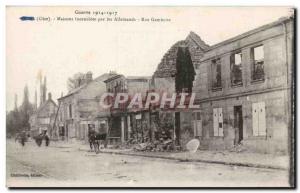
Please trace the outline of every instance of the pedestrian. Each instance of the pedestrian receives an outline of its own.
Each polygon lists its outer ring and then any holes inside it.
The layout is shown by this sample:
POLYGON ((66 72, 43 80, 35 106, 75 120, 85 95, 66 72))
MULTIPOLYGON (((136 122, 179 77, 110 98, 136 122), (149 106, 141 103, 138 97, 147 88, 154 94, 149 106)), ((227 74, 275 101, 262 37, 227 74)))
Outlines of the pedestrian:
POLYGON ((25 141, 26 143, 27 139, 26 131, 22 131, 19 142, 20 142, 23 147, 25 146, 25 141))
POLYGON ((91 126, 93 125, 88 124, 88 136, 90 147, 91 152, 93 149, 93 145, 95 138, 94 140, 95 136, 95 131, 93 127, 91 126))

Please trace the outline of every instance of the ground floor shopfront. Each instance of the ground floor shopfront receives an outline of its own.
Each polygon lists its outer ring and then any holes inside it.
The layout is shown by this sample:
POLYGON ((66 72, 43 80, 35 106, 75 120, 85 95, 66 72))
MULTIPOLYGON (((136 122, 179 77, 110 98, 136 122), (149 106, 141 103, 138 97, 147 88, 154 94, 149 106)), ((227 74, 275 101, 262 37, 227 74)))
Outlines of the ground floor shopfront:
POLYGON ((201 125, 196 137, 200 139, 200 148, 203 149, 220 150, 229 149, 239 144, 241 144, 249 151, 265 153, 281 153, 285 154, 288 152, 289 134, 292 128, 289 119, 289 102, 286 90, 280 90, 278 91, 268 92, 250 95, 223 98, 219 100, 210 100, 200 103, 200 110, 194 112, 195 116, 194 121, 199 121, 201 125))
POLYGON ((108 118, 108 126, 109 124, 108 137, 109 141, 114 144, 119 143, 123 144, 126 143, 130 143, 134 141, 137 143, 141 143, 149 140, 149 129, 150 131, 149 113, 145 111, 139 111, 135 112, 124 112, 114 113, 109 117, 108 118))
POLYGON ((288 144, 291 131, 290 110, 288 91, 284 90, 277 90, 277 91, 257 93, 250 95, 241 95, 233 97, 224 97, 217 99, 212 98, 208 100, 199 102, 200 108, 192 110, 172 110, 164 111, 160 110, 128 112, 116 113, 91 120, 81 120, 77 123, 70 119, 60 126, 60 135, 67 139, 75 139, 88 141, 88 131, 92 128, 99 132, 107 132, 109 144, 126 144, 130 143, 135 144, 148 142, 152 142, 163 139, 168 139, 173 140, 175 145, 185 149, 186 144, 192 139, 199 139, 200 143, 199 149, 206 150, 226 150, 231 149, 238 145, 242 145, 246 150, 261 153, 279 153, 286 154, 289 148, 288 144))

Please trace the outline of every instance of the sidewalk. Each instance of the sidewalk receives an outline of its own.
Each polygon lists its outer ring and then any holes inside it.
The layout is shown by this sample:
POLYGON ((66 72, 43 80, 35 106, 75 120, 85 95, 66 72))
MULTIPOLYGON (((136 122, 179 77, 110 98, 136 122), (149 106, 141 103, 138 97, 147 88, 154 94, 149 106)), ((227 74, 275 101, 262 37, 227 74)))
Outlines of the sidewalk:
MULTIPOLYGON (((185 162, 196 162, 211 163, 228 165, 235 166, 241 166, 259 168, 276 169, 287 170, 288 168, 289 160, 288 156, 284 155, 262 154, 258 153, 241 152, 219 151, 202 151, 198 150, 196 153, 182 152, 155 152, 139 151, 135 151, 131 149, 112 149, 108 148, 106 149, 101 149, 101 153, 105 153, 125 155, 132 156, 138 156, 156 158, 175 160, 185 162)), ((81 151, 89 151, 89 144, 84 144, 81 142, 53 142, 50 146, 58 148, 72 148, 81 151)))

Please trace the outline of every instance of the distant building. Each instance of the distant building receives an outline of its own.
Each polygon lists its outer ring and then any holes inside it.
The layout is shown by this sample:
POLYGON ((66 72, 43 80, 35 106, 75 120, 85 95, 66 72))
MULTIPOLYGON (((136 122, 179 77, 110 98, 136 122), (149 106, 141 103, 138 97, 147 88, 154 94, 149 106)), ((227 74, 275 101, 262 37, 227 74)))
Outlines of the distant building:
POLYGON ((57 133, 55 131, 54 123, 56 112, 57 114, 57 108, 58 108, 56 104, 52 99, 51 93, 48 93, 48 100, 47 100, 38 107, 31 116, 29 121, 30 125, 30 128, 31 136, 35 136, 42 132, 43 130, 47 130, 47 134, 52 138, 56 138, 57 137, 57 133))

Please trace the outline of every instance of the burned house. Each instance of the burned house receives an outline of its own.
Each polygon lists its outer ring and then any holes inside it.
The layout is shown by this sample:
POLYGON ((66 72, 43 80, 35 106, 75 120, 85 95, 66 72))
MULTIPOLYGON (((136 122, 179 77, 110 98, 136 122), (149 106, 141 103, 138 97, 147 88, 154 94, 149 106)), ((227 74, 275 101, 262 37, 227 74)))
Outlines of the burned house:
MULTIPOLYGON (((151 140, 150 116, 150 114, 149 109, 141 108, 137 106, 133 106, 133 108, 130 108, 126 111, 128 112, 127 117, 128 139, 130 139, 136 142, 145 142, 151 140)), ((135 76, 127 76, 126 78, 128 90, 129 98, 131 98, 137 93, 141 93, 144 105, 150 88, 151 82, 151 77, 135 76)))
POLYGON ((107 74, 104 74, 94 79, 91 72, 88 72, 85 76, 84 83, 80 86, 70 91, 67 95, 63 96, 58 99, 59 107, 56 123, 58 126, 60 138, 70 140, 68 139, 87 141, 88 139, 88 133, 89 129, 99 129, 101 125, 101 120, 97 120, 97 114, 99 107, 99 101, 98 97, 102 95, 106 91, 105 84, 103 81, 107 78, 107 74))
MULTIPOLYGON (((130 76, 126 77, 123 75, 111 72, 108 78, 104 81, 106 84, 107 92, 113 94, 111 98, 107 97, 105 103, 113 105, 109 108, 109 114, 106 113, 102 118, 105 117, 108 123, 108 139, 111 144, 118 143, 123 143, 126 141, 133 139, 137 141, 143 141, 144 136, 146 136, 145 132, 148 130, 149 126, 144 126, 150 122, 144 120, 149 118, 147 109, 140 108, 136 107, 132 108, 127 108, 130 100, 136 93, 141 93, 143 100, 145 99, 150 85, 150 77, 146 77, 130 76), (123 93, 129 96, 127 101, 114 107, 115 100, 118 93, 123 93)), ((106 111, 102 111, 101 114, 106 111)))
POLYGON ((292 133, 291 111, 293 62, 293 18, 284 18, 274 22, 260 27, 214 45, 207 48, 199 62, 195 64, 197 75, 194 83, 193 92, 197 92, 196 103, 200 105, 200 109, 193 112, 193 126, 199 128, 195 131, 194 136, 200 139, 200 148, 205 149, 228 149, 234 147, 235 145, 242 144, 250 151, 269 153, 278 152, 287 154, 292 133))
MULTIPOLYGON (((197 65, 198 65, 206 50, 209 46, 196 34, 191 31, 185 40, 179 41, 172 46, 163 57, 152 77, 152 87, 155 92, 162 93, 167 92, 170 96, 173 93, 184 93, 191 94, 194 79, 196 74, 195 69, 197 65)), ((176 141, 176 145, 183 147, 189 139, 193 138, 193 129, 191 126, 192 118, 191 120, 192 111, 188 109, 176 109, 154 107, 151 112, 151 124, 157 134, 162 133, 167 133, 167 135, 176 141)))

